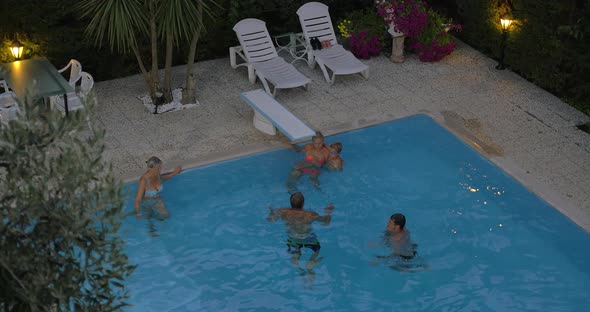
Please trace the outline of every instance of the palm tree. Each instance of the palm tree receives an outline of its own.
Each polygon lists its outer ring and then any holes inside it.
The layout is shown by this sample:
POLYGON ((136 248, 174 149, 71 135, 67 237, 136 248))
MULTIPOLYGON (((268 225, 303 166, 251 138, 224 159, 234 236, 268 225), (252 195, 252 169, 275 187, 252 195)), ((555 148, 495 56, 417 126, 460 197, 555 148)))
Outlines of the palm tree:
MULTIPOLYGON (((141 56, 136 38, 140 34, 147 33, 148 16, 141 0, 83 0, 78 4, 82 17, 91 17, 90 21, 86 29, 86 35, 94 39, 94 44, 100 47, 106 35, 111 51, 116 51, 120 53, 127 53, 131 50, 136 57, 139 66, 143 76, 149 88, 150 95, 154 100, 159 88, 159 82, 157 78, 157 55, 151 58, 156 61, 152 63, 152 75, 150 76, 145 67, 141 56)), ((157 46, 153 46, 155 50, 157 54, 157 46)))
POLYGON ((202 8, 202 1, 188 0, 168 0, 163 2, 160 13, 160 18, 158 19, 161 23, 159 28, 160 34, 166 41, 166 50, 165 67, 164 86, 163 91, 167 102, 171 100, 171 76, 172 54, 174 44, 178 45, 179 41, 189 41, 199 30, 202 17, 198 15, 198 10, 197 5, 200 4, 202 8))
POLYGON ((182 102, 183 104, 194 103, 196 102, 196 75, 193 70, 197 46, 199 40, 201 35, 205 30, 203 21, 203 17, 204 9, 207 14, 210 10, 203 1, 198 1, 197 6, 197 15, 199 18, 195 21, 199 21, 198 22, 196 30, 193 35, 190 46, 189 51, 187 63, 187 70, 185 88, 183 95, 182 102))
MULTIPOLYGON (((203 14, 210 14, 205 1, 213 2, 209 0, 82 0, 77 6, 81 12, 82 17, 90 17, 91 19, 86 29, 86 35, 94 40, 94 45, 101 46, 105 37, 111 50, 121 53, 132 51, 135 55, 142 74, 148 86, 153 103, 171 102, 171 72, 173 48, 181 42, 192 39, 189 57, 188 75, 192 74, 192 65, 196 51, 196 44, 201 33, 204 29, 203 14), (149 38, 151 45, 151 69, 149 74, 144 65, 136 38, 149 38), (165 74, 162 88, 158 74, 158 44, 160 39, 165 41, 165 74)), ((187 87, 193 94, 195 90, 187 87)))

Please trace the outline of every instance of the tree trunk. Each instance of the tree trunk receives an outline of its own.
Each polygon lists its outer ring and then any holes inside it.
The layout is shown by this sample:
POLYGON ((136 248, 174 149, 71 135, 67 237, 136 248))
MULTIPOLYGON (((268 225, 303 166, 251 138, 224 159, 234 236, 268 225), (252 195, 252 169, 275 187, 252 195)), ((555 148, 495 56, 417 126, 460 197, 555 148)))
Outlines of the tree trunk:
POLYGON ((183 92, 182 104, 196 103, 196 74, 194 71, 194 63, 197 46, 200 35, 200 31, 197 31, 194 35, 190 46, 188 59, 187 66, 187 78, 184 92, 183 92))
POLYGON ((183 104, 196 103, 196 74, 194 71, 194 64, 198 42, 200 38, 202 23, 203 5, 203 1, 199 0, 201 1, 197 1, 197 16, 199 24, 195 33, 193 36, 189 50, 189 53, 187 63, 187 72, 186 74, 187 78, 183 95, 182 102, 183 104))
POLYGON ((166 104, 172 102, 171 81, 171 67, 172 63, 173 45, 173 38, 172 33, 166 33, 166 48, 165 65, 165 69, 164 84, 163 91, 166 104))
POLYGON ((148 85, 150 97, 154 98, 155 97, 156 89, 154 82, 151 80, 149 74, 146 69, 141 58, 141 56, 136 46, 132 46, 132 50, 137 59, 142 75, 147 85, 148 85))
POLYGON ((160 92, 160 85, 158 71, 158 51, 157 46, 158 40, 156 22, 156 1, 151 0, 149 4, 149 11, 150 17, 149 24, 150 28, 151 46, 152 63, 151 68, 151 78, 154 89, 154 94, 152 97, 153 103, 157 103, 156 92, 160 92))

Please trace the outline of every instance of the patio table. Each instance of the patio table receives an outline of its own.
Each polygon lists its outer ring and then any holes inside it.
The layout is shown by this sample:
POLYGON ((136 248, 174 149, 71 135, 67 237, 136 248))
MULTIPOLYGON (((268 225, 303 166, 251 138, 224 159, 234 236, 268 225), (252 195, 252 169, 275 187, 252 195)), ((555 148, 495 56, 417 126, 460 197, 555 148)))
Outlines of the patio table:
POLYGON ((276 53, 279 53, 284 50, 288 51, 293 59, 290 63, 293 63, 298 60, 307 61, 306 56, 308 52, 303 33, 288 32, 288 33, 281 34, 273 37, 278 48, 276 53))
POLYGON ((75 92, 74 88, 70 85, 50 62, 44 57, 18 61, 8 63, 0 64, 0 79, 4 79, 19 99, 24 100, 28 92, 34 100, 56 95, 64 95, 64 101, 66 116, 68 115, 68 105, 67 94, 75 92))

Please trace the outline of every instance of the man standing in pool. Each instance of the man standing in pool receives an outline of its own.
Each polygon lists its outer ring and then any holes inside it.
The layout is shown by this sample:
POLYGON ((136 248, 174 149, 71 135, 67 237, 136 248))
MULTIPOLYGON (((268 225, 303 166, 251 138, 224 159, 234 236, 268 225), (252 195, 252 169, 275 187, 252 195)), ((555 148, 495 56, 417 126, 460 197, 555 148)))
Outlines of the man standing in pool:
POLYGON ((304 195, 300 192, 296 192, 291 195, 290 200, 291 208, 269 208, 270 210, 267 220, 271 222, 276 222, 279 218, 283 220, 287 228, 288 238, 287 242, 288 250, 293 256, 291 262, 295 267, 302 270, 299 263, 301 255, 301 248, 305 247, 310 249, 314 252, 307 263, 306 266, 308 273, 313 274, 311 271, 322 259, 318 258, 321 246, 315 234, 313 233, 312 224, 315 221, 323 222, 324 225, 329 225, 331 220, 331 216, 334 206, 330 203, 324 210, 325 215, 321 216, 316 212, 304 210, 304 195))
POLYGON ((417 258, 416 244, 412 242, 409 231, 405 227, 406 223, 406 219, 404 215, 400 213, 395 213, 389 218, 383 238, 385 245, 389 247, 393 250, 393 254, 386 256, 375 256, 379 259, 386 260, 392 269, 405 272, 417 272, 427 268, 429 266, 420 261, 410 261, 417 258))
POLYGON ((392 256, 405 260, 410 260, 416 256, 416 244, 413 243, 410 236, 410 232, 405 228, 406 220, 405 215, 398 213, 394 213, 388 221, 384 235, 384 243, 393 250, 392 256))

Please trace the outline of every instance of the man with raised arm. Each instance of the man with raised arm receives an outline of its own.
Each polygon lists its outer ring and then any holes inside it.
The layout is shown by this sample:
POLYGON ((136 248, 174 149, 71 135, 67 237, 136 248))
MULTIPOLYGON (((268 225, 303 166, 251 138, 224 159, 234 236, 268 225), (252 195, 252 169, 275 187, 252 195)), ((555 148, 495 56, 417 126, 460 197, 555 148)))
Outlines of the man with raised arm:
POLYGON ((325 215, 321 216, 316 212, 304 210, 304 195, 300 192, 296 192, 291 195, 290 200, 291 208, 269 208, 270 210, 267 220, 273 222, 282 219, 286 226, 288 237, 287 244, 289 253, 293 255, 291 262, 296 268, 301 269, 299 262, 301 255, 301 248, 305 247, 310 249, 314 252, 310 258, 306 265, 307 270, 311 270, 321 261, 318 258, 321 246, 317 236, 313 232, 312 223, 315 221, 321 222, 325 225, 329 225, 331 218, 331 214, 334 208, 333 204, 329 204, 324 210, 325 215))

